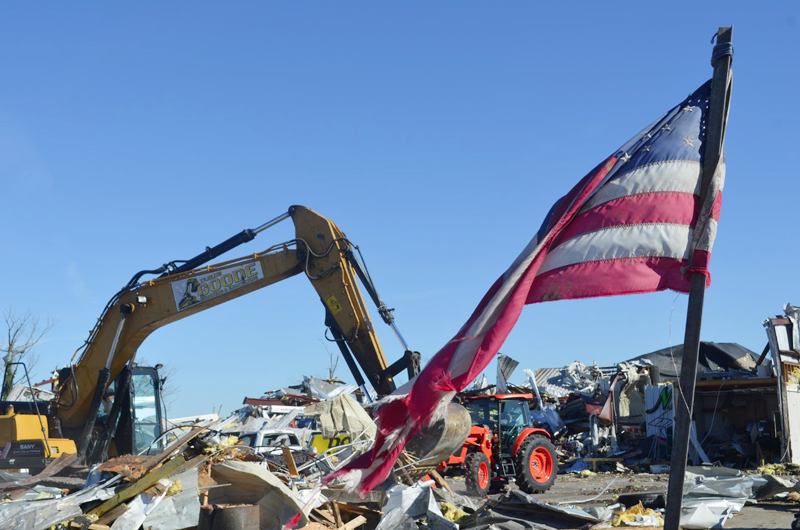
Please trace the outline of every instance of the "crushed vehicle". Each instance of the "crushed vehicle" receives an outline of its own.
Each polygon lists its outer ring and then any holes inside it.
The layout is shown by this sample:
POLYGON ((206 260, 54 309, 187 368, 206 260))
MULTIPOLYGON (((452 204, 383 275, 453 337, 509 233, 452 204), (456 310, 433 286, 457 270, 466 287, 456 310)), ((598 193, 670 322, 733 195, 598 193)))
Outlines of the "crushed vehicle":
POLYGON ((304 448, 301 443, 299 438, 295 432, 290 430, 279 430, 277 431, 261 431, 250 433, 235 434, 238 438, 240 444, 253 448, 254 452, 260 454, 268 456, 276 455, 282 453, 281 448, 285 446, 294 451, 302 451, 304 448))

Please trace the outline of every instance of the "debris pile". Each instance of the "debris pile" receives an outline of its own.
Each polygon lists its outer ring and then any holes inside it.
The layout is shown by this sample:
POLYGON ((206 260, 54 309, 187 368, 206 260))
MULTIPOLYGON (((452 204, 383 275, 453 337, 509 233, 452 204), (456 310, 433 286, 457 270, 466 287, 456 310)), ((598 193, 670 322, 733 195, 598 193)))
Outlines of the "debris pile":
MULTIPOLYGON (((575 361, 565 367, 524 370, 527 379, 520 386, 507 382, 517 361, 502 363, 507 369, 498 371, 498 382, 491 386, 484 375, 463 396, 494 394, 501 388, 510 393, 531 392, 538 398, 532 405, 531 416, 535 422, 548 430, 558 448, 561 470, 573 473, 605 471, 667 472, 669 464, 676 395, 672 390, 680 372, 682 344, 653 352, 607 367, 575 361)), ((754 469, 765 463, 779 462, 786 453, 787 437, 782 434, 788 416, 786 404, 794 396, 789 394, 781 405, 775 373, 777 361, 756 354, 736 343, 701 343, 690 459, 695 465, 717 462, 729 467, 754 469)), ((785 385, 800 388, 787 372, 785 385)))
MULTIPOLYGON (((322 478, 370 448, 378 429, 369 411, 373 397, 354 385, 306 376, 301 385, 279 388, 256 398, 245 398, 243 406, 226 418, 210 415, 179 419, 142 454, 119 456, 89 469, 81 468, 75 454, 62 454, 34 477, 21 472, 0 472, 0 529, 166 530, 235 528, 381 529, 489 529, 663 526, 665 475, 668 471, 681 349, 679 345, 606 367, 576 361, 562 368, 523 370, 525 381, 518 385, 509 381, 519 363, 505 355, 499 358, 496 383, 489 384, 485 375, 455 398, 470 434, 466 441, 440 432, 449 460, 428 462, 416 455, 429 454, 424 441, 406 446, 388 480, 363 499, 347 491, 337 478, 326 484, 322 478), (557 471, 571 475, 567 480, 583 484, 605 481, 603 489, 579 500, 550 502, 529 493, 547 492, 557 471), (653 477, 648 490, 630 484, 643 477, 653 477), (525 464, 532 466, 530 478, 523 475, 525 464)), ((680 526, 687 529, 721 528, 750 501, 798 502, 800 485, 800 450, 792 449, 790 433, 795 420, 785 412, 800 393, 800 372, 790 368, 800 364, 800 345, 794 345, 797 309, 789 308, 786 317, 765 321, 771 342, 760 357, 736 344, 702 343, 690 455, 695 467, 687 468, 680 526)))
POLYGON ((376 520, 380 513, 366 508, 328 500, 312 477, 320 477, 319 467, 297 464, 294 451, 287 445, 280 446, 281 460, 248 445, 242 445, 236 436, 223 434, 239 417, 195 425, 162 452, 154 455, 128 455, 109 460, 93 469, 84 483, 61 489, 47 486, 55 474, 75 463, 76 454, 63 455, 36 476, 0 483, 6 502, 0 505, 0 529, 43 530, 58 525, 63 528, 119 529, 128 530, 140 528, 171 530, 197 527, 222 528, 223 521, 233 521, 244 518, 256 528, 302 527, 314 520, 324 528, 357 528, 369 516, 376 520))

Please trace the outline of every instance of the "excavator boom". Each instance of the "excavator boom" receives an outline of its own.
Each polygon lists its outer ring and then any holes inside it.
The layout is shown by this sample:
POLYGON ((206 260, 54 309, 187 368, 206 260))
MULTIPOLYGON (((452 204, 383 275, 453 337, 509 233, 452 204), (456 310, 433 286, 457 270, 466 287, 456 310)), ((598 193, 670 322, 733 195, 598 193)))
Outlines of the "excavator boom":
MULTIPOLYGON (((365 384, 361 370, 380 396, 395 391, 394 375, 406 367, 411 377, 418 372, 418 353, 407 351, 399 361, 389 366, 368 312, 356 278, 360 277, 384 320, 391 325, 404 346, 405 342, 394 325, 392 313, 380 299, 365 268, 355 257, 353 245, 333 222, 302 206, 292 206, 287 213, 256 229, 244 231, 180 265, 171 263, 158 269, 139 272, 109 303, 85 344, 76 354, 81 356, 75 364, 62 371, 57 392, 55 422, 68 438, 79 440, 78 451, 87 455, 90 439, 97 437, 95 424, 102 399, 110 383, 132 367, 138 347, 153 331, 163 326, 299 274, 306 274, 325 307, 326 323, 358 383, 365 384), (296 238, 247 256, 210 265, 206 263, 232 248, 251 240, 261 231, 287 218, 291 218, 295 225, 296 238), (148 274, 161 276, 142 280, 148 274)), ((111 422, 106 431, 113 431, 120 411, 112 409, 111 422)), ((105 443, 88 452, 104 452, 112 432, 106 432, 105 443)))

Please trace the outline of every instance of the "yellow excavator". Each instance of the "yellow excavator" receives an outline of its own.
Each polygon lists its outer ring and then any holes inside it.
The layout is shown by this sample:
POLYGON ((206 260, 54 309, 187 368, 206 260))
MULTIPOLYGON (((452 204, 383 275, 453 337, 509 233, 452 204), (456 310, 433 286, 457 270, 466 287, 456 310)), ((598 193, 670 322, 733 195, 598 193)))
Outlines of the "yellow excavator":
POLYGON ((395 391, 394 377, 405 369, 410 379, 419 372, 419 353, 411 351, 395 324, 392 312, 379 297, 358 249, 334 223, 304 206, 292 206, 287 212, 254 229, 247 229, 187 261, 173 261, 153 270, 142 270, 111 298, 83 346, 72 357, 78 361, 59 372, 55 399, 48 403, 0 403, 0 449, 0 468, 40 468, 63 453, 78 453, 82 463, 93 464, 114 455, 140 452, 160 437, 164 428, 161 416, 160 383, 156 369, 136 366, 136 351, 148 335, 160 327, 302 273, 309 279, 324 305, 326 333, 337 344, 356 382, 364 388, 368 382, 380 396, 395 391), (254 238, 261 232, 290 217, 295 224, 296 238, 244 257, 207 265, 214 258, 254 238), (391 327, 405 350, 400 360, 390 365, 387 361, 367 311, 357 277, 377 307, 381 318, 391 327))

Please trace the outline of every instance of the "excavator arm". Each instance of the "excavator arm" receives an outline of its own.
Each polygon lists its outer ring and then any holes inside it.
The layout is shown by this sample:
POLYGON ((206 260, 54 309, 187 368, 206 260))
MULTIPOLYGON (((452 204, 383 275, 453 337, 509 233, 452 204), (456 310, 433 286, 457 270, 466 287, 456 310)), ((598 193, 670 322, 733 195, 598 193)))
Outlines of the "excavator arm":
MULTIPOLYGON (((109 383, 126 370, 128 382, 138 346, 154 331, 163 326, 299 274, 305 274, 317 292, 325 307, 326 323, 358 383, 364 385, 359 366, 380 396, 395 390, 394 376, 406 367, 410 378, 419 371, 419 354, 410 351, 393 322, 392 310, 388 309, 377 294, 366 269, 353 253, 357 250, 333 222, 302 206, 292 206, 287 213, 254 230, 247 230, 179 265, 173 262, 158 269, 140 272, 109 302, 84 345, 76 354, 78 361, 62 372, 58 385, 55 416, 60 428, 71 438, 79 440, 78 451, 84 456, 92 436, 101 402, 109 383), (205 264, 226 251, 254 238, 259 232, 290 216, 297 232, 295 239, 273 246, 262 252, 210 265, 205 264), (384 320, 392 327, 407 353, 391 367, 387 362, 357 282, 359 276, 384 320), (160 276, 142 281, 147 274, 160 276)), ((112 409, 110 431, 115 428, 119 410, 112 409)), ((107 432, 99 450, 107 449, 111 432, 107 432)))

